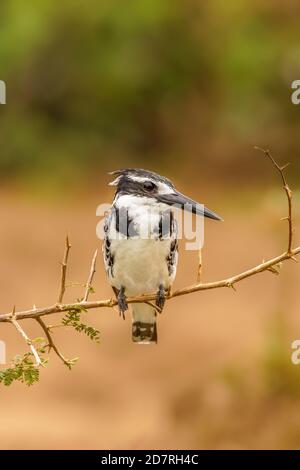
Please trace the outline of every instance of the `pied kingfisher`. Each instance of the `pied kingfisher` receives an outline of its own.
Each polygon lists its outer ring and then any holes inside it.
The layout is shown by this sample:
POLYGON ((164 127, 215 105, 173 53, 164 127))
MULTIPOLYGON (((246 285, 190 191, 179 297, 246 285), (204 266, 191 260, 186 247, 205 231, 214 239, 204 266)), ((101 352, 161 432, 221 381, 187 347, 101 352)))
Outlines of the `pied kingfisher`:
POLYGON ((179 207, 193 213, 217 220, 222 220, 218 215, 191 199, 178 192, 170 180, 155 173, 141 169, 123 169, 110 173, 116 178, 109 184, 116 187, 116 193, 111 207, 105 218, 103 251, 105 267, 108 278, 117 298, 120 314, 125 318, 124 312, 128 309, 126 297, 156 292, 156 306, 150 303, 132 303, 132 338, 134 342, 143 343, 150 343, 157 342, 156 311, 161 311, 164 305, 166 295, 175 279, 178 258, 177 225, 171 206, 179 207))

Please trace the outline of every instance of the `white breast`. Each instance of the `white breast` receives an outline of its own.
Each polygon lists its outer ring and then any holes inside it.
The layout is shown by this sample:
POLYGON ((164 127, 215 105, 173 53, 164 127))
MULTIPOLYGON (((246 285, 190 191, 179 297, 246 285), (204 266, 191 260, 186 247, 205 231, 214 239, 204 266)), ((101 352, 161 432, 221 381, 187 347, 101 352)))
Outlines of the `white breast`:
POLYGON ((176 274, 176 267, 171 277, 169 274, 167 260, 170 250, 171 240, 138 239, 134 239, 125 239, 112 241, 111 246, 111 250, 114 256, 113 275, 110 279, 111 284, 119 290, 124 285, 127 295, 132 296, 152 292, 157 290, 161 283, 167 288, 172 284, 176 274))

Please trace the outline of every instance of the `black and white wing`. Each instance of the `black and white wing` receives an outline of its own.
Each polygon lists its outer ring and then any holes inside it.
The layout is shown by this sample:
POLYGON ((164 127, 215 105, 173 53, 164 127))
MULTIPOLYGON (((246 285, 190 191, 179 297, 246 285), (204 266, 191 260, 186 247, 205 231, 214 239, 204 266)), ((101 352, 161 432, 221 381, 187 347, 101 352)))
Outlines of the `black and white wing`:
POLYGON ((174 278, 175 278, 176 274, 178 259, 178 225, 176 220, 174 216, 173 216, 171 221, 170 240, 170 250, 166 260, 167 262, 169 275, 172 280, 171 282, 173 282, 174 278))
POLYGON ((111 249, 111 240, 109 234, 110 234, 110 230, 111 224, 115 224, 114 216, 114 212, 112 209, 107 215, 104 222, 104 236, 103 245, 102 250, 103 248, 103 254, 105 269, 108 277, 111 278, 113 277, 114 256, 111 249))

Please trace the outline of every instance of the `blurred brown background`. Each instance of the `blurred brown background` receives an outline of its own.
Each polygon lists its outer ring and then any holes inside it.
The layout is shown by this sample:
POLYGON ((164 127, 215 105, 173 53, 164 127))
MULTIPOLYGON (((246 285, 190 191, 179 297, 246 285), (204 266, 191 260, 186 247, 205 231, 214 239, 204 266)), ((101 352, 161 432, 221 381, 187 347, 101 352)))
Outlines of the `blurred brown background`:
MULTIPOLYGON (((267 160, 252 148, 255 144, 270 147, 279 162, 292 161, 288 177, 294 189, 294 209, 297 234, 299 230, 299 128, 300 108, 291 103, 291 83, 299 77, 299 4, 295 1, 214 1, 205 4, 199 0, 141 0, 134 2, 89 0, 83 8, 81 2, 66 1, 58 6, 49 0, 24 2, 13 0, 0 3, 0 79, 7 83, 7 104, 0 107, 0 180, 1 312, 52 304, 58 296, 60 263, 66 232, 72 241, 68 282, 85 283, 93 251, 101 243, 96 237, 96 206, 112 199, 112 189, 107 187, 107 171, 126 166, 143 167, 169 176, 181 190, 223 216, 225 223, 205 223, 204 281, 215 280, 237 273, 285 250, 286 226, 279 219, 286 214, 285 199, 277 176, 267 160)), ((100 346, 71 330, 55 331, 57 343, 68 357, 81 356, 71 373, 53 355, 38 384, 30 388, 18 383, 0 390, 0 448, 130 448, 300 448, 300 366, 291 365, 291 341, 300 339, 299 294, 300 269, 294 262, 284 264, 280 277, 266 273, 238 284, 237 291, 221 290, 197 293, 170 301, 159 319, 159 343, 155 348, 132 345, 130 316, 123 322, 112 308, 90 311, 85 318, 102 331, 100 346)), ((197 254, 185 251, 182 243, 176 288, 196 281, 197 254)), ((10 325, 0 325, 0 339, 6 341, 8 360, 27 349, 10 325)), ((111 297, 100 256, 93 299, 111 297)), ((69 287, 66 297, 70 301, 82 295, 82 286, 69 287)), ((34 322, 22 323, 31 337, 41 335, 34 322)))

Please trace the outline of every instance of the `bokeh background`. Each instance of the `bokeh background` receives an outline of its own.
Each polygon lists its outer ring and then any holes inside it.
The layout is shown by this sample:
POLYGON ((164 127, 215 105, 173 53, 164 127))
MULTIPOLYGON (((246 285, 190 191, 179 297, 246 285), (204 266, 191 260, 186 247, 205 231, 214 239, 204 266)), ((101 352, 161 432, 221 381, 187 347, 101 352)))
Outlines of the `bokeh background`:
MULTIPOLYGON (((287 237, 285 223, 278 220, 287 213, 279 178, 263 155, 254 150, 254 145, 269 147, 280 162, 290 161, 289 180, 294 190, 296 237, 300 236, 300 185, 299 133, 300 107, 291 104, 291 83, 299 77, 299 33, 300 5, 296 0, 236 0, 203 2, 199 0, 98 0, 53 2, 48 0, 2 0, 0 7, 0 79, 7 83, 7 104, 0 107, 0 208, 1 219, 0 312, 51 304, 57 299, 60 267, 65 235, 69 234, 72 244, 68 283, 85 283, 93 251, 101 244, 96 237, 96 206, 113 198, 107 171, 134 166, 156 171, 170 177, 180 189, 222 215, 225 223, 206 222, 203 281, 215 280, 232 275, 284 250, 287 237)), ((238 284, 237 291, 221 290, 198 293, 169 302, 159 320, 159 344, 155 347, 140 347, 131 343, 130 318, 123 322, 112 308, 88 312, 88 321, 101 330, 100 346, 69 330, 55 332, 57 343, 68 357, 80 356, 80 361, 71 373, 53 356, 39 383, 30 389, 20 383, 0 390, 0 448, 113 448, 300 448, 300 366, 291 365, 291 342, 300 338, 299 293, 300 269, 294 262, 283 265, 280 277, 266 273, 238 284)), ((182 242, 176 287, 194 283, 197 270, 197 253, 186 252, 182 242)), ((10 325, 0 325, 0 338, 6 341, 8 359, 27 350, 10 325)), ((95 282, 95 299, 111 297, 100 256, 95 282)), ((72 300, 81 295, 83 288, 77 285, 69 288, 65 299, 72 300)), ((41 336, 33 321, 24 323, 30 336, 41 336)))

